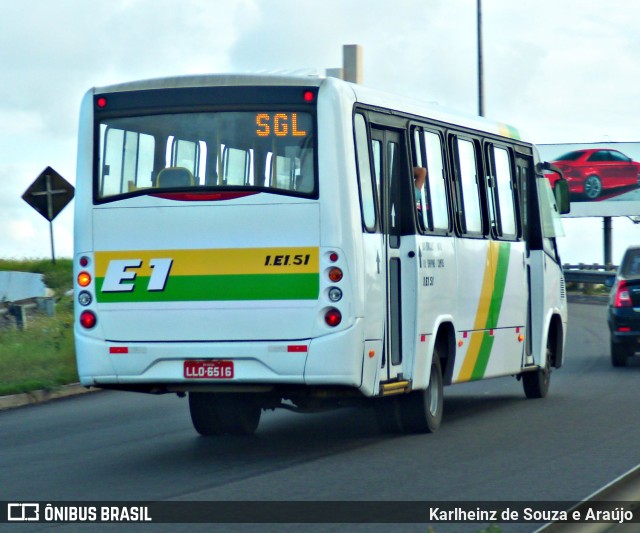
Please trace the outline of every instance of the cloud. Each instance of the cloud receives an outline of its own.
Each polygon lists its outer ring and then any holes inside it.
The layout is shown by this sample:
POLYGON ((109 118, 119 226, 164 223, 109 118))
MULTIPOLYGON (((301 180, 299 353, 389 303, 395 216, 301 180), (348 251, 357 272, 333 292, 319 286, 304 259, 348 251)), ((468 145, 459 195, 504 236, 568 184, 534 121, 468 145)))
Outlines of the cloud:
POLYGON ((0 109, 0 131, 9 132, 13 135, 38 134, 42 133, 43 129, 43 124, 42 117, 36 112, 32 111, 8 109, 0 109))
MULTIPOLYGON (((342 66, 342 44, 362 44, 364 51, 364 76, 366 85, 476 113, 477 107, 476 5, 472 0, 332 0, 302 2, 298 0, 117 0, 106 2, 77 0, 3 2, 0 37, 0 67, 4 75, 0 90, 0 224, 8 220, 31 220, 37 229, 41 223, 19 197, 45 166, 50 165, 74 184, 79 104, 87 88, 143 78, 198 73, 332 68, 342 66)), ((603 2, 576 0, 483 0, 483 20, 486 114, 528 132, 536 142, 598 141, 606 135, 612 140, 637 140, 635 112, 640 73, 638 61, 640 4, 619 0, 603 2)), ((0 231, 0 254, 22 252, 20 246, 30 246, 19 239, 7 243, 6 230, 0 231)), ((54 223, 66 236, 59 240, 69 241, 72 216, 67 210, 54 223)))
POLYGON ((634 27, 640 14, 640 6, 619 0, 607 3, 606 15, 600 3, 571 0, 555 3, 552 10, 547 2, 506 3, 484 2, 488 12, 484 18, 486 45, 485 63, 487 82, 488 114, 530 130, 536 142, 563 142, 600 141, 605 134, 618 141, 636 140, 635 126, 628 110, 640 77, 636 56, 640 43, 640 37, 634 27))
POLYGON ((0 85, 0 110, 22 111, 39 114, 50 135, 67 136, 75 133, 80 100, 89 87, 145 78, 229 69, 227 50, 234 42, 237 31, 239 14, 249 2, 213 2, 201 0, 182 2, 167 0, 135 0, 115 2, 89 2, 78 0, 59 0, 55 2, 26 1, 3 4, 3 21, 10 21, 0 34, 0 65, 5 73, 9 73, 8 82, 0 85))

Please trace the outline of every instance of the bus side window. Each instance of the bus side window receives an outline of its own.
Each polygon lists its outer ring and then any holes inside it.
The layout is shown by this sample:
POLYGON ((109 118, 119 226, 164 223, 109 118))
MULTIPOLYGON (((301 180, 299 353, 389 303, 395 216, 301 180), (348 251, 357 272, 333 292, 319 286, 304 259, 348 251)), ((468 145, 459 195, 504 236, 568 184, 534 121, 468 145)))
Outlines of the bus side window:
POLYGON ((418 225, 421 230, 433 230, 432 213, 428 196, 428 188, 427 184, 429 177, 426 171, 426 178, 420 187, 419 181, 420 170, 425 174, 426 163, 423 157, 423 147, 421 143, 421 130, 415 127, 413 137, 413 153, 414 187, 414 191, 418 225))
MULTIPOLYGON (((292 155, 277 155, 269 151, 266 155, 264 169, 264 180, 261 184, 262 176, 258 175, 259 179, 256 185, 270 187, 284 190, 299 191, 308 191, 313 185, 310 179, 313 175, 312 170, 309 170, 308 162, 292 155)), ((286 149, 284 153, 290 153, 286 149)), ((249 151, 253 154, 253 149, 249 151)))
POLYGON ((426 130, 415 130, 414 139, 418 166, 427 166, 427 175, 424 191, 421 191, 421 207, 423 229, 438 232, 446 232, 450 230, 448 199, 441 136, 437 133, 426 130))
POLYGON ((362 220, 364 226, 368 232, 374 232, 376 225, 376 217, 375 202, 371 169, 371 161, 368 146, 369 146, 366 122, 362 114, 356 114, 354 119, 355 131, 356 157, 358 174, 362 220))
POLYGON ((516 187, 519 194, 519 206, 521 229, 521 234, 525 241, 529 241, 529 215, 528 211, 529 207, 528 196, 528 175, 529 161, 519 156, 516 159, 516 173, 517 185, 516 187))
POLYGON ((460 138, 456 138, 457 156, 456 160, 457 176, 457 185, 456 183, 459 219, 462 233, 477 235, 481 235, 483 231, 477 167, 477 153, 473 141, 460 138))
POLYGON ((442 144, 440 135, 436 133, 425 131, 424 136, 425 146, 427 158, 429 195, 431 207, 433 214, 433 229, 449 231, 450 227, 448 201, 442 144))
POLYGON ((223 184, 229 186, 244 186, 248 181, 250 165, 250 156, 249 151, 226 146, 223 150, 222 164, 223 170, 222 174, 223 184))
POLYGON ((135 191, 141 188, 152 187, 151 179, 153 168, 155 141, 153 136, 141 133, 114 128, 106 128, 104 146, 101 147, 102 153, 101 161, 100 190, 101 196, 112 195, 135 191))
POLYGON ((206 143, 202 141, 195 142, 181 139, 171 136, 168 140, 168 149, 169 151, 167 165, 169 167, 178 167, 185 168, 190 171, 195 178, 195 185, 200 184, 200 176, 206 175, 206 143))
POLYGON ((375 182, 376 184, 377 198, 380 199, 381 195, 380 185, 381 179, 382 157, 382 144, 380 140, 373 139, 371 143, 371 148, 374 171, 375 182))
POLYGON ((295 190, 295 184, 300 172, 300 165, 298 159, 289 157, 271 154, 270 175, 269 183, 271 187, 286 190, 295 190))
POLYGON ((493 179, 491 190, 493 198, 489 203, 494 205, 497 233, 498 237, 509 239, 515 239, 518 235, 517 220, 515 208, 516 204, 515 200, 514 179, 513 181, 511 161, 508 150, 496 146, 492 146, 490 159, 493 179))
POLYGON ((309 148, 303 148, 301 151, 299 161, 299 174, 296 178, 295 190, 300 192, 309 193, 314 190, 314 166, 313 149, 309 148))

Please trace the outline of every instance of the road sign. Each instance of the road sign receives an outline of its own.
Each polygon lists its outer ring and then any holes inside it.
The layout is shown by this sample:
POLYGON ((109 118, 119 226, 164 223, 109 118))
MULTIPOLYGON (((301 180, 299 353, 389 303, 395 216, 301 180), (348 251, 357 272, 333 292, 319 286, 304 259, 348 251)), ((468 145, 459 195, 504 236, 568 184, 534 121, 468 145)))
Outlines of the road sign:
POLYGON ((21 198, 49 221, 52 261, 55 264, 55 257, 52 221, 64 208, 72 199, 74 195, 74 187, 55 171, 51 167, 47 167, 36 179, 25 192, 21 198))
POLYGON ((26 202, 50 222, 56 217, 73 198, 74 194, 74 187, 55 171, 51 167, 47 167, 36 179, 25 192, 21 198, 26 202))

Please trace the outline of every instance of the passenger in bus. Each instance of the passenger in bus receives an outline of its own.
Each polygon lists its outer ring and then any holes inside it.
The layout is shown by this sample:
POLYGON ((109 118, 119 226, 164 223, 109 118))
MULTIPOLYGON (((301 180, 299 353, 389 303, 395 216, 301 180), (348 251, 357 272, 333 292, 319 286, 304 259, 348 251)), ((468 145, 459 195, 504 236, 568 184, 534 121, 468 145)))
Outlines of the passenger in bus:
POLYGON ((423 167, 417 167, 413 167, 416 206, 418 210, 421 210, 421 192, 425 184, 427 175, 427 168, 423 167))

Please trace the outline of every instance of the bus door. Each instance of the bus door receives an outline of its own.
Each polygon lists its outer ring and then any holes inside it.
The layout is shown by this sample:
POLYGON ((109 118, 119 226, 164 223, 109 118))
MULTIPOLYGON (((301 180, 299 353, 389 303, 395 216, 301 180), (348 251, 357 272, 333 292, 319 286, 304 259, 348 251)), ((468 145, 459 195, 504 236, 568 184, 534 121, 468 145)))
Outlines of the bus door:
MULTIPOLYGON (((386 283, 386 316, 384 338, 384 352, 381 364, 380 381, 402 379, 403 353, 403 304, 402 300, 403 286, 401 247, 401 238, 403 223, 403 217, 407 216, 408 206, 401 191, 409 181, 405 175, 408 170, 404 146, 400 131, 372 128, 372 136, 374 164, 378 186, 379 208, 383 238, 383 260, 386 283)), ((407 289, 414 285, 406 281, 407 289)))
POLYGON ((531 362, 532 346, 532 339, 533 339, 531 322, 532 312, 532 286, 529 241, 529 194, 533 193, 530 189, 530 162, 531 158, 516 152, 516 180, 520 193, 519 198, 523 239, 526 244, 526 277, 527 299, 527 308, 525 346, 523 366, 531 362))
MULTIPOLYGON (((527 166, 529 191, 528 197, 530 201, 529 212, 530 248, 529 253, 531 317, 532 357, 527 358, 526 363, 544 366, 547 350, 546 342, 548 329, 548 313, 550 309, 561 309, 564 305, 565 294, 564 279, 556 245, 555 238, 563 235, 563 232, 555 199, 549 180, 534 173, 533 161, 527 166)), ((561 365, 562 361, 556 361, 556 365, 561 365)))

